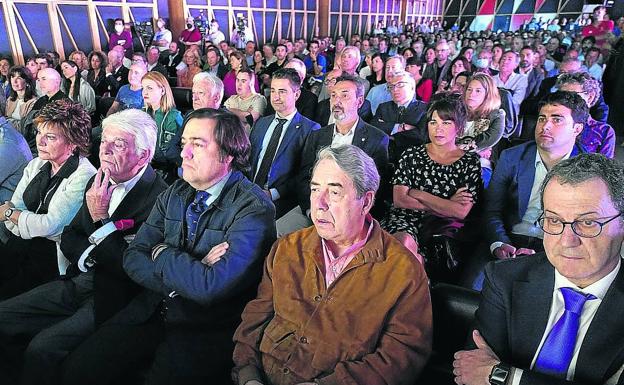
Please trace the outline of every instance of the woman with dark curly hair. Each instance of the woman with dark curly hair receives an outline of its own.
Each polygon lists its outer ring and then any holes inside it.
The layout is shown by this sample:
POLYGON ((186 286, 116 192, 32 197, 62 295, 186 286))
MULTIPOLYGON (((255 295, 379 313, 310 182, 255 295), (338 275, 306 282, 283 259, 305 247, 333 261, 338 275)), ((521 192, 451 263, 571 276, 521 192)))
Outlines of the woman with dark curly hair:
POLYGON ((8 97, 5 115, 12 124, 17 129, 23 134, 21 121, 32 109, 37 99, 35 82, 31 76, 31 72, 24 66, 14 66, 9 71, 9 79, 11 86, 11 90, 8 97))
POLYGON ((93 51, 88 55, 89 68, 86 79, 93 89, 95 93, 95 95, 101 97, 105 95, 108 91, 106 80, 106 71, 105 69, 108 64, 107 56, 99 51, 93 51))
POLYGON ((84 191, 88 180, 97 172, 87 159, 90 146, 90 117, 81 104, 64 99, 49 103, 41 109, 35 120, 37 131, 36 137, 38 156, 28 163, 11 199, 0 206, 0 219, 6 227, 0 245, 2 256, 0 260, 0 299, 9 298, 49 281, 64 273, 69 263, 57 249, 63 228, 69 224, 82 204, 84 191))

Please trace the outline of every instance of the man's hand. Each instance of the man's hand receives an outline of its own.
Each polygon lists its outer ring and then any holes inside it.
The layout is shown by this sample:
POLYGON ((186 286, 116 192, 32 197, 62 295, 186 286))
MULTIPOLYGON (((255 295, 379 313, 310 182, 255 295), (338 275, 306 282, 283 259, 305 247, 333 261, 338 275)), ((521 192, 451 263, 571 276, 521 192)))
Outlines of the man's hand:
POLYGON ((113 67, 111 63, 108 63, 105 69, 106 73, 111 73, 112 75, 113 71, 113 67))
POLYGON ((117 185, 113 185, 109 186, 110 176, 109 170, 100 168, 96 175, 93 183, 85 196, 88 209, 94 223, 95 222, 109 217, 108 210, 112 194, 117 185))
POLYGON ((222 256, 226 253, 229 246, 228 242, 223 242, 212 247, 208 254, 201 260, 202 263, 209 266, 213 265, 220 260, 222 256))
POLYGON ((454 356, 453 368, 454 380, 457 385, 489 385, 488 379, 493 367, 498 364, 500 360, 487 344, 477 330, 473 330, 473 339, 478 349, 467 351, 458 351, 454 356))
POLYGON ((451 201, 459 203, 463 205, 473 203, 473 198, 472 194, 468 189, 468 187, 462 187, 458 189, 454 195, 450 197, 451 201))
POLYGON ((533 249, 523 248, 515 248, 514 246, 504 243, 500 247, 496 248, 493 252, 494 256, 499 259, 505 259, 514 258, 518 256, 525 255, 531 255, 536 253, 533 249))

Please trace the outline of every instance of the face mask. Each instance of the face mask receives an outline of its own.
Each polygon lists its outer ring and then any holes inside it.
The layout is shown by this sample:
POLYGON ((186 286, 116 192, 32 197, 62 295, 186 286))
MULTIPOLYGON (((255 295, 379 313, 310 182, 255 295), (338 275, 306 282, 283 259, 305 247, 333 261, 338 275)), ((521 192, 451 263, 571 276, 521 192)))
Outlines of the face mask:
POLYGON ((526 68, 530 67, 530 63, 526 60, 522 60, 521 62, 520 60, 520 67, 522 68, 526 68))
POLYGON ((124 28, 123 26, 115 25, 115 30, 118 34, 119 33, 123 32, 124 28))
POLYGON ((482 58, 476 60, 475 65, 479 68, 487 68, 489 64, 489 63, 488 59, 482 58))
POLYGON ((193 24, 188 23, 187 25, 186 23, 187 29, 191 29, 193 26, 193 24))

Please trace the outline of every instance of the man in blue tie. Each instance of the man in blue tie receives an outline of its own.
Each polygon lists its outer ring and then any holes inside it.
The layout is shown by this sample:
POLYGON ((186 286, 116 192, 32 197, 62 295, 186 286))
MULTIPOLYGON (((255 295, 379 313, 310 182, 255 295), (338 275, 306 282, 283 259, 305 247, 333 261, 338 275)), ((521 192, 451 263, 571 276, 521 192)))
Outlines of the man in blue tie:
POLYGON ((455 353, 454 372, 456 384, 545 384, 622 384, 624 364, 624 273, 621 268, 621 249, 624 238, 624 166, 599 154, 582 154, 560 162, 549 171, 541 187, 542 213, 536 223, 544 230, 544 253, 490 263, 485 270, 486 277, 480 306, 477 312, 472 349, 455 353))
POLYGON ((145 384, 223 384, 228 382, 233 346, 232 338, 243 308, 247 301, 254 297, 261 275, 262 263, 275 239, 275 207, 260 188, 242 175, 248 166, 250 144, 240 119, 230 112, 205 108, 192 111, 185 120, 182 137, 182 177, 159 196, 148 218, 124 254, 123 267, 130 278, 142 287, 140 294, 111 321, 103 326, 72 353, 64 363, 63 384, 99 384, 124 383, 140 362, 152 362, 145 384))

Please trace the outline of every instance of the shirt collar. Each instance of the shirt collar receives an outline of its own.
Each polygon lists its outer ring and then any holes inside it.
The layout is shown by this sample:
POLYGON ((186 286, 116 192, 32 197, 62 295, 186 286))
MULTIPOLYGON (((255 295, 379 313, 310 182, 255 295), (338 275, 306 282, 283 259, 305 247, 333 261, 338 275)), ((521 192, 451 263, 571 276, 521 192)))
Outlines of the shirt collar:
MULTIPOLYGON (((540 164, 544 166, 545 167, 538 149, 537 148, 536 152, 535 162, 534 163, 536 169, 540 164)), ((571 154, 574 149, 574 145, 570 150, 561 160, 564 160, 570 158, 571 154)))
POLYGON ((334 132, 333 136, 349 136, 354 135, 354 132, 359 122, 359 118, 358 118, 350 129, 346 134, 341 134, 338 130, 336 125, 334 122, 334 132))
POLYGON ((592 284, 582 289, 578 287, 555 269, 555 277, 554 290, 556 291, 564 287, 570 287, 585 294, 591 294, 601 300, 604 298, 608 290, 615 279, 621 267, 621 257, 620 257, 616 266, 610 273, 592 284))
POLYGON ((232 171, 230 171, 216 183, 203 191, 206 191, 210 195, 207 201, 206 200, 206 205, 209 205, 217 199, 221 193, 225 185, 229 179, 232 173, 232 171))
POLYGON ((275 117, 275 119, 287 119, 285 120, 290 121, 293 119, 297 112, 297 109, 295 109, 292 113, 288 115, 283 117, 276 112, 275 117))

